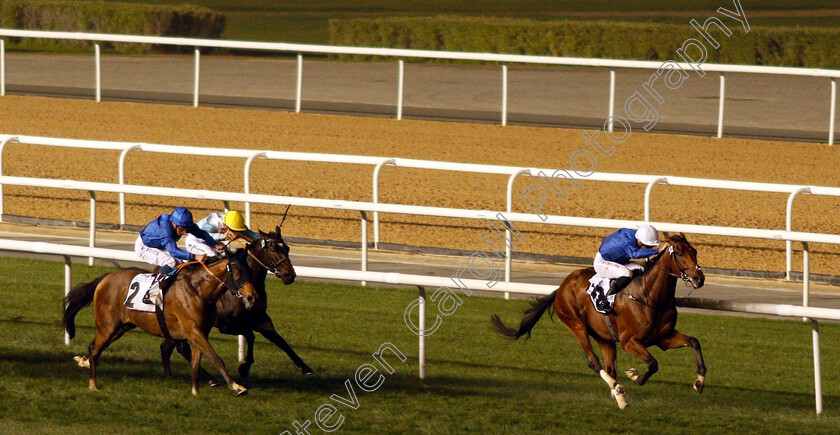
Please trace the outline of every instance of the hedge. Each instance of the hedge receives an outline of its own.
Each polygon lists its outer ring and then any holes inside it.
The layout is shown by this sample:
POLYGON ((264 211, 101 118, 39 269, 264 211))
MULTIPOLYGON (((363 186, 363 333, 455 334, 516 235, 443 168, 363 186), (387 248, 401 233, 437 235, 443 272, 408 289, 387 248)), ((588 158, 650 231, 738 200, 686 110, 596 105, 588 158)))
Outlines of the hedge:
MULTIPOLYGON (((209 38, 220 38, 225 26, 225 16, 206 8, 187 5, 178 6, 153 5, 130 3, 118 3, 97 1, 36 0, 0 0, 0 27, 14 29, 68 31, 138 35, 175 36, 209 38)), ((85 41, 66 41, 14 38, 10 48, 66 51, 68 47, 90 47, 94 43, 85 41)), ((155 47, 145 44, 115 44, 105 43, 102 48, 125 52, 172 51, 173 47, 155 47)))
MULTIPOLYGON (((683 25, 652 23, 589 21, 543 21, 500 18, 438 16, 434 17, 411 17, 330 20, 330 44, 338 45, 538 55, 607 58, 641 60, 679 60, 675 52, 687 38, 695 38, 704 42, 708 50, 707 62, 737 64, 840 68, 840 29, 751 26, 750 33, 744 33, 743 25, 731 19, 720 17, 733 33, 729 38, 712 25, 710 32, 721 45, 716 51, 687 23, 683 25)), ((706 17, 698 16, 697 20, 702 24, 706 17)))

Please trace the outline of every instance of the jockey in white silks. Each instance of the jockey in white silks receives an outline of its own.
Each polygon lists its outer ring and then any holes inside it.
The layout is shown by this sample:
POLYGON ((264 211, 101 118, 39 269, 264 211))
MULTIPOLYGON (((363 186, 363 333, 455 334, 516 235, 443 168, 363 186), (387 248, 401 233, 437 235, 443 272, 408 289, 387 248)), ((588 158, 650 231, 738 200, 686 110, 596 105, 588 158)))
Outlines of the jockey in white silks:
MULTIPOLYGON (((245 224, 244 218, 240 212, 234 210, 226 212, 218 212, 212 213, 196 223, 197 227, 206 232, 218 243, 228 242, 236 239, 242 237, 250 241, 259 240, 260 235, 250 230, 245 224)), ((214 247, 207 243, 205 239, 194 236, 190 234, 186 236, 185 244, 186 250, 193 254, 199 255, 216 256, 217 252, 214 247)))
POLYGON ((638 230, 626 229, 620 229, 606 237, 600 247, 593 264, 597 275, 613 280, 607 295, 611 295, 617 293, 632 280, 635 275, 643 273, 644 269, 643 265, 629 261, 633 259, 638 259, 650 257, 659 253, 657 248, 660 243, 657 230, 649 225, 642 225, 638 230))

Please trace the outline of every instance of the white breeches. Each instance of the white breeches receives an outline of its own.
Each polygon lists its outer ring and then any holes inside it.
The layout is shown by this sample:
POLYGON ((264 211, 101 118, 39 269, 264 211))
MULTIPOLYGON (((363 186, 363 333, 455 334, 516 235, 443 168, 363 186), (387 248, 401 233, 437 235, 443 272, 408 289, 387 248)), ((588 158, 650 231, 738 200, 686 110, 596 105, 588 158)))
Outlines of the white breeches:
POLYGON ((161 267, 167 265, 173 268, 182 261, 172 257, 169 253, 164 250, 149 247, 144 244, 141 237, 138 237, 135 243, 135 252, 142 260, 154 265, 161 266, 161 267))
POLYGON ((201 239, 192 235, 187 233, 185 241, 185 249, 189 252, 195 255, 205 255, 209 257, 213 257, 219 254, 215 248, 208 245, 201 239))
POLYGON ((606 278, 613 279, 621 277, 631 277, 633 273, 633 270, 644 270, 644 266, 631 262, 627 264, 622 264, 604 260, 598 252, 593 263, 596 274, 606 278))

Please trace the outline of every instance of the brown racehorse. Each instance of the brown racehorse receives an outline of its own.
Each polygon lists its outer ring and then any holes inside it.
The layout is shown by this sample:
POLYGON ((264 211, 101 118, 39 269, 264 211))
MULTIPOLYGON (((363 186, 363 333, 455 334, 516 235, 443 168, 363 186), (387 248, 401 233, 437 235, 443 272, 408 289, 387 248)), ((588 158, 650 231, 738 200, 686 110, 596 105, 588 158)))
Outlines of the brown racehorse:
MULTIPOLYGON (((265 289, 265 278, 269 271, 282 280, 285 285, 292 284, 297 276, 289 257, 290 249, 283 239, 281 233, 281 226, 276 226, 275 231, 268 233, 260 231, 261 240, 243 245, 248 255, 248 264, 251 270, 252 281, 259 296, 254 307, 249 310, 243 309, 242 304, 232 295, 227 293, 220 297, 216 304, 218 314, 215 325, 222 333, 232 335, 243 335, 247 343, 247 351, 245 360, 239 367, 239 374, 244 377, 248 376, 250 368, 254 361, 253 357, 254 331, 258 332, 285 352, 304 375, 311 375, 315 372, 304 362, 277 332, 272 320, 266 311, 268 299, 265 289)), ((181 355, 190 361, 190 352, 184 341, 178 342, 168 340, 160 345, 165 377, 170 375, 170 359, 173 349, 177 348, 181 355)), ((207 376, 213 386, 217 382, 202 372, 202 377, 207 376)), ((237 244, 242 239, 236 239, 231 245, 237 244)))
MULTIPOLYGON (((192 346, 192 393, 198 395, 199 363, 202 355, 206 355, 222 375, 227 385, 239 395, 247 393, 246 389, 230 379, 223 361, 216 353, 208 341, 208 335, 213 326, 216 315, 215 303, 223 293, 229 290, 241 298, 247 308, 252 307, 259 296, 250 281, 243 253, 236 253, 227 258, 205 265, 189 265, 183 268, 169 288, 164 299, 164 317, 166 326, 172 338, 188 340, 192 346)), ((127 331, 137 327, 153 335, 164 336, 155 313, 129 310, 124 304, 131 280, 137 275, 148 271, 137 268, 129 268, 105 274, 91 282, 74 288, 65 298, 64 326, 71 338, 75 335, 75 315, 83 308, 93 302, 95 313, 96 336, 90 345, 88 358, 79 360, 80 365, 90 365, 90 390, 98 390, 96 383, 96 363, 103 351, 127 331)))
POLYGON ((616 340, 625 351, 647 363, 648 371, 640 376, 634 368, 624 371, 629 378, 642 385, 659 369, 656 359, 646 349, 654 344, 665 350, 682 347, 691 347, 695 352, 698 376, 693 386, 699 393, 703 390, 706 371, 700 344, 696 338, 685 335, 675 330, 677 315, 675 300, 675 289, 678 277, 698 289, 704 285, 704 275, 696 261, 696 252, 682 233, 667 238, 668 245, 651 261, 643 274, 635 279, 616 297, 614 310, 608 317, 596 311, 586 291, 591 277, 595 274, 593 268, 580 269, 569 274, 557 290, 550 294, 535 299, 522 320, 518 330, 506 327, 497 315, 492 316, 491 321, 495 330, 501 335, 515 339, 527 334, 529 339, 531 330, 546 310, 552 309, 580 343, 587 356, 589 367, 599 374, 608 385, 620 408, 626 407, 625 390, 616 380, 616 340), (601 350, 606 365, 602 366, 591 345, 590 336, 595 339, 601 350))

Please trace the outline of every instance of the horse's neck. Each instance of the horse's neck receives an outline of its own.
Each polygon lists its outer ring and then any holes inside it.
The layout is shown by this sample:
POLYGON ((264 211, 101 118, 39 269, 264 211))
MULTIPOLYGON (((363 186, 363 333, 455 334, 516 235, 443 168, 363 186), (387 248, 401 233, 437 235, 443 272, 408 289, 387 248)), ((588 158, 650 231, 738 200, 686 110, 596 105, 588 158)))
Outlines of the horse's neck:
POLYGON ((268 270, 254 258, 249 254, 247 258, 247 263, 250 269, 252 282, 257 290, 260 291, 259 289, 264 287, 264 283, 267 276, 268 270))
POLYGON ((657 262, 656 264, 645 272, 644 282, 646 285, 646 291, 652 305, 663 305, 668 303, 675 298, 676 278, 670 274, 672 257, 666 252, 657 262))
POLYGON ((200 275, 200 282, 196 287, 201 298, 209 303, 215 303, 226 289, 224 283, 227 276, 226 261, 219 261, 207 267, 218 280, 212 276, 207 270, 203 268, 198 271, 200 275))

